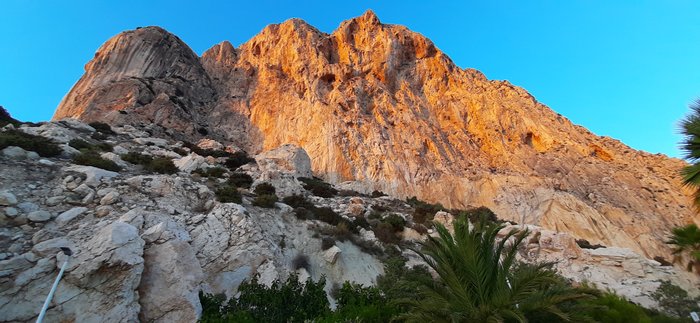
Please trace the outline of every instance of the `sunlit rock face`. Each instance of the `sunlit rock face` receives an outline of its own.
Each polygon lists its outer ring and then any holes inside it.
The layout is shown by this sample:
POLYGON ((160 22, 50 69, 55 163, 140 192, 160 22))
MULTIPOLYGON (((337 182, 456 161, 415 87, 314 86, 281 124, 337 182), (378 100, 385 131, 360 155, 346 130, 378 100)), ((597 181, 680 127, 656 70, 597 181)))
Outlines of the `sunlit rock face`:
POLYGON ((329 35, 296 18, 270 26, 236 49, 227 41, 214 46, 198 58, 180 39, 154 26, 119 34, 103 45, 86 68, 86 73, 61 103, 54 118, 71 117, 120 123, 145 122, 163 126, 169 134, 197 139, 205 135, 255 153, 287 144, 300 145, 309 155, 314 174, 332 182, 356 181, 368 191, 377 189, 399 197, 414 196, 451 207, 487 206, 503 218, 570 233, 593 243, 629 248, 650 257, 670 254, 664 242, 671 227, 698 221, 690 205, 689 192, 682 188, 677 172, 685 164, 679 160, 634 150, 616 140, 595 135, 539 103, 530 93, 505 81, 492 81, 476 70, 459 68, 428 39, 402 26, 382 24, 372 11, 344 22, 329 35))

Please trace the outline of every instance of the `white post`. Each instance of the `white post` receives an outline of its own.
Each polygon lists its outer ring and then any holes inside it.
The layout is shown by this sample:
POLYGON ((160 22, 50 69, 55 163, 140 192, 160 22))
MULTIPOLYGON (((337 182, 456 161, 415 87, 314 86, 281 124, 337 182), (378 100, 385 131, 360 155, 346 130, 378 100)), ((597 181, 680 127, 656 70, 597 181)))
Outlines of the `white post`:
POLYGON ((53 285, 45 301, 38 317, 36 323, 42 323, 44 317, 55 292, 62 276, 65 270, 70 259, 70 251, 63 250, 67 256, 53 285))

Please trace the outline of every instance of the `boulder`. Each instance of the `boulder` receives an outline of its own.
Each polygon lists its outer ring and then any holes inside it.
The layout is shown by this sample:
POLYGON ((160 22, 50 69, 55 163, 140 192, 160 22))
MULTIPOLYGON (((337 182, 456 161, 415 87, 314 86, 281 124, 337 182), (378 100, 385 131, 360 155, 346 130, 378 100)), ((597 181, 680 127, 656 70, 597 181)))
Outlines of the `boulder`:
POLYGON ((51 219, 51 215, 52 214, 47 211, 42 210, 39 210, 31 212, 28 215, 28 219, 33 222, 46 222, 50 220, 51 219))
POLYGON ((338 246, 335 245, 323 252, 323 259, 327 262, 331 264, 335 264, 339 256, 341 255, 342 251, 338 246))
POLYGON ((8 191, 1 191, 0 194, 0 206, 11 206, 17 204, 17 199, 14 194, 8 191))
POLYGON ((64 172, 74 172, 82 174, 86 177, 84 183, 89 186, 94 188, 100 184, 102 180, 109 179, 113 178, 119 175, 119 173, 106 170, 90 166, 75 165, 64 168, 64 172))
POLYGON ((71 209, 62 213, 57 216, 56 220, 55 220, 58 226, 63 226, 65 225, 88 210, 86 207, 75 207, 71 209))
POLYGON ((311 165, 311 161, 307 153, 303 148, 289 144, 285 144, 275 149, 261 153, 255 157, 261 171, 281 171, 290 173, 295 177, 312 177, 311 165))
POLYGON ((173 162, 177 168, 181 171, 189 173, 205 166, 208 166, 206 158, 205 158, 194 153, 192 153, 187 156, 174 160, 173 162))
POLYGON ((139 288, 141 311, 139 315, 140 320, 144 322, 192 322, 197 321, 198 316, 201 311, 201 307, 198 296, 199 287, 205 276, 192 248, 187 242, 179 240, 171 240, 162 244, 151 244, 145 252, 144 257, 146 264, 139 288))
POLYGON ((27 158, 27 151, 19 147, 11 146, 7 147, 2 150, 2 155, 6 157, 7 158, 15 160, 22 160, 27 158))

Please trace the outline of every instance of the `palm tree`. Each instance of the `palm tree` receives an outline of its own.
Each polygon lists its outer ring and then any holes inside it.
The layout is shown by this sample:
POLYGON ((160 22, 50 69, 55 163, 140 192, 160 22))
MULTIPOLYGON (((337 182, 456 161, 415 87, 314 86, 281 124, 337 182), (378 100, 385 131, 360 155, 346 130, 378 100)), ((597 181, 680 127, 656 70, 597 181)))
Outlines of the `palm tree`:
POLYGON ((669 244, 675 245, 673 249, 674 261, 682 260, 687 257, 689 258, 687 266, 687 270, 692 271, 694 267, 699 274, 700 272, 700 228, 694 224, 690 224, 682 227, 677 227, 672 230, 672 237, 666 242, 669 244))
POLYGON ((577 300, 590 297, 592 295, 570 287, 551 268, 551 264, 525 265, 517 265, 516 260, 517 249, 528 234, 528 230, 511 230, 500 241, 496 238, 505 225, 487 224, 483 221, 473 228, 463 218, 454 222, 454 236, 443 225, 436 224, 438 237, 430 237, 422 245, 422 250, 414 250, 439 275, 440 281, 422 285, 416 299, 403 301, 410 309, 402 318, 409 322, 431 321, 444 322, 527 322, 528 318, 547 317, 560 321, 567 321, 572 317, 571 312, 578 304, 577 300))
POLYGON ((700 99, 690 105, 691 113, 684 118, 680 123, 681 129, 681 134, 685 137, 681 144, 681 148, 685 153, 685 158, 691 165, 684 167, 681 172, 683 179, 683 183, 688 186, 695 188, 694 201, 696 206, 700 206, 700 99))

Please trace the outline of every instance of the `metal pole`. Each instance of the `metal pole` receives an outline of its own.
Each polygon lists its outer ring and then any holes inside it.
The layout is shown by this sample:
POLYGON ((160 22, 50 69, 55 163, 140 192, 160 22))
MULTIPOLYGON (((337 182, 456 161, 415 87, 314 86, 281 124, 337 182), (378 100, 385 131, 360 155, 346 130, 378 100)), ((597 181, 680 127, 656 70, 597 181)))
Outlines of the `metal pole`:
POLYGON ((66 268, 72 252, 69 248, 63 247, 60 248, 67 257, 63 264, 55 281, 44 303, 36 322, 41 323, 42 322, 50 303, 59 283, 62 276, 66 268))

